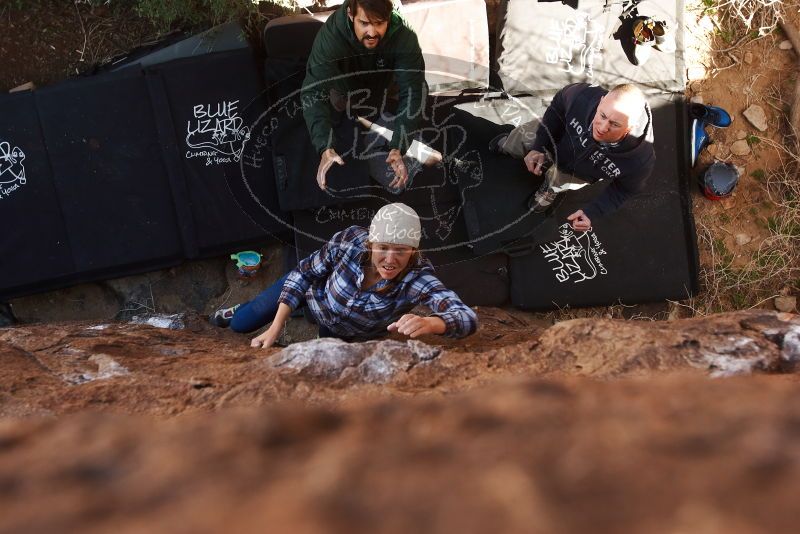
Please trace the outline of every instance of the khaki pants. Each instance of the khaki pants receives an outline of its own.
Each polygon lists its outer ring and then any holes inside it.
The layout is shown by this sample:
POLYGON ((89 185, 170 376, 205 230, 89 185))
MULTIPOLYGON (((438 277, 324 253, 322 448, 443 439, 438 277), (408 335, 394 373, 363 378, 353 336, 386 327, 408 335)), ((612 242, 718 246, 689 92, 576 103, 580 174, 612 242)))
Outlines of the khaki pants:
MULTIPOLYGON (((517 159, 523 159, 532 148, 540 122, 538 118, 534 119, 515 128, 498 147, 500 152, 508 155, 517 159)), ((552 191, 558 193, 569 190, 576 190, 582 188, 590 183, 569 173, 558 171, 557 161, 546 171, 543 186, 552 191)), ((552 156, 546 152, 546 157, 552 161, 552 156)))

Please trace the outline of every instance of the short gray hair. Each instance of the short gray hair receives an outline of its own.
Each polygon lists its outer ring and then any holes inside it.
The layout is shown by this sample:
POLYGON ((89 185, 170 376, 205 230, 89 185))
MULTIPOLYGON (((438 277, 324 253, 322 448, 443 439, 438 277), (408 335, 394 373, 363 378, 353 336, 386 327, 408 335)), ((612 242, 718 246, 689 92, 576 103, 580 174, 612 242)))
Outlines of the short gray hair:
POLYGON ((638 125, 646 114, 646 107, 647 101, 646 97, 639 87, 630 83, 624 83, 613 87, 608 93, 608 95, 613 95, 613 97, 622 100, 632 112, 629 116, 629 124, 632 126, 638 125), (635 110, 641 110, 637 112, 633 112, 635 110))

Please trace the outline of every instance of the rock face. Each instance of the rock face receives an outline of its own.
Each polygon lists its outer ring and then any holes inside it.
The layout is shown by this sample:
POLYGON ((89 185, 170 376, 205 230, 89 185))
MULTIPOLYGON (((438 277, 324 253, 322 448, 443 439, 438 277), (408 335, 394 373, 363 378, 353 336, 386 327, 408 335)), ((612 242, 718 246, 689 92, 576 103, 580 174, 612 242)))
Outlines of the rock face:
POLYGON ((264 351, 249 348, 248 337, 212 327, 195 317, 187 317, 185 330, 173 330, 126 323, 31 325, 0 329, 0 417, 64 414, 89 408, 108 407, 117 411, 167 416, 187 411, 214 410, 222 407, 262 405, 281 400, 336 401, 343 395, 399 394, 465 390, 509 376, 576 376, 606 379, 677 371, 712 376, 757 372, 793 372, 794 362, 781 355, 783 338, 799 324, 796 316, 763 311, 668 322, 579 319, 556 324, 542 333, 529 323, 503 311, 480 310, 483 326, 475 336, 460 341, 428 336, 419 341, 396 338, 353 345, 329 338, 264 351))
POLYGON ((712 532, 793 532, 796 527, 797 480, 800 476, 800 392, 794 383, 764 376, 712 381, 696 376, 666 376, 650 381, 525 378, 455 395, 423 399, 377 400, 333 408, 306 407, 262 408, 165 420, 87 412, 56 419, 0 425, 0 482, 4 491, 0 528, 5 532, 264 532, 267 524, 270 532, 540 532, 544 533, 693 532, 697 525, 714 525, 712 532))
POLYGON ((546 331, 540 339, 538 351, 548 354, 547 361, 556 363, 560 370, 583 376, 604 377, 617 377, 623 375, 646 375, 654 371, 665 371, 691 368, 704 370, 712 376, 728 376, 759 371, 774 372, 793 371, 797 362, 782 352, 784 337, 800 329, 796 316, 789 315, 793 320, 785 322, 776 315, 758 313, 753 315, 741 314, 729 314, 717 316, 709 323, 705 318, 686 321, 641 323, 590 320, 572 321, 558 324, 546 331))
POLYGON ((287 368, 307 377, 329 380, 351 379, 368 383, 384 384, 390 381, 397 373, 408 372, 414 365, 432 360, 441 354, 441 349, 415 340, 408 340, 404 343, 395 340, 375 341, 353 344, 336 339, 324 338, 291 345, 268 359, 270 366, 277 368, 287 368))
POLYGON ((249 349, 247 337, 212 328, 189 315, 182 331, 126 323, 31 325, 0 329, 0 532, 106 531, 189 532, 279 532, 654 532, 697 531, 697 525, 714 525, 712 532, 793 532, 796 528, 796 500, 800 470, 800 373, 800 316, 760 310, 669 322, 581 319, 558 323, 541 333, 529 317, 499 310, 479 310, 483 326, 473 339, 453 341, 431 336, 414 342, 400 337, 355 345, 327 339, 266 350, 249 349))

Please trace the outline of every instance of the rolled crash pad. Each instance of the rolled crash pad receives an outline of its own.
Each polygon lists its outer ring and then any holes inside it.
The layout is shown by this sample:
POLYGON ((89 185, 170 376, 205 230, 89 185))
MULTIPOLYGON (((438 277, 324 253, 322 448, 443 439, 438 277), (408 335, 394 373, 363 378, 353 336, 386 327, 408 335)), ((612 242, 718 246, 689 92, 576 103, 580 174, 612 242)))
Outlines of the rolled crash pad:
POLYGON ((293 58, 305 60, 310 54, 317 34, 324 22, 310 15, 301 14, 280 17, 270 20, 265 26, 263 33, 264 50, 267 57, 284 59, 293 58))

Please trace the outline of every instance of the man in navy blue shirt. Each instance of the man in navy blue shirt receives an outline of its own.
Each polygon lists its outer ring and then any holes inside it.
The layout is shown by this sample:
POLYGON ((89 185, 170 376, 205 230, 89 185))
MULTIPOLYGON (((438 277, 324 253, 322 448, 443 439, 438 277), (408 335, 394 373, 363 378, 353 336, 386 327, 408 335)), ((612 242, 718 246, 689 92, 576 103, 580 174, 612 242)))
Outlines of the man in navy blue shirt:
POLYGON ((618 85, 610 91, 583 83, 567 85, 556 94, 541 120, 536 119, 492 140, 492 147, 494 151, 522 159, 530 172, 537 176, 545 174, 544 182, 532 199, 532 210, 545 211, 561 192, 576 189, 603 179, 610 180, 609 186, 587 206, 567 216, 575 231, 588 231, 596 217, 613 212, 631 196, 642 190, 655 164, 653 141, 652 113, 641 90, 631 84, 618 85))

